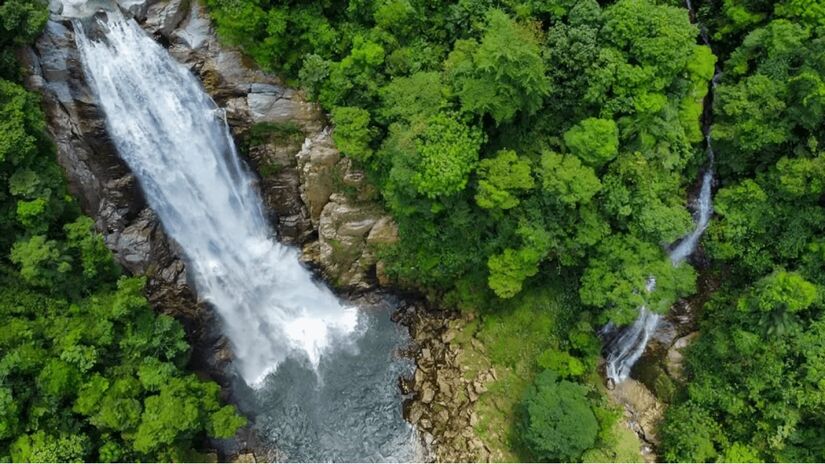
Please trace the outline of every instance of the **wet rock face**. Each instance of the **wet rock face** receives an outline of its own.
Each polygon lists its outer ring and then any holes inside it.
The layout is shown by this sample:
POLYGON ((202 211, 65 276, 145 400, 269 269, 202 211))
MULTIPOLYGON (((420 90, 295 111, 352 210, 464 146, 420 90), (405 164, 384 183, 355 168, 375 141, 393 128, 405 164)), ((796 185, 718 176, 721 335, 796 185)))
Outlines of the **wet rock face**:
POLYGON ((86 82, 75 44, 73 26, 70 21, 55 17, 48 23, 44 33, 33 46, 24 52, 23 59, 29 71, 26 81, 27 86, 41 94, 50 132, 57 148, 57 158, 67 175, 70 191, 79 201, 83 210, 96 220, 96 225, 119 263, 132 274, 148 276, 147 295, 152 303, 163 311, 179 315, 187 327, 194 327, 202 312, 186 282, 183 262, 167 239, 153 212, 147 208, 136 179, 119 157, 106 131, 105 120, 86 82))

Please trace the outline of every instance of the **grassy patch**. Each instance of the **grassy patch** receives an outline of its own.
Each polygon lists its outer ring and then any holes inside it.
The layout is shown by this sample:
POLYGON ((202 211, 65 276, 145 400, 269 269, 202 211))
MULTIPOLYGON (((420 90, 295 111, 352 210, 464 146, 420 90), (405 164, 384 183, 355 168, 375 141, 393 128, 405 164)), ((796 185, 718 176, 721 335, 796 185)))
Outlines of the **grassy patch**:
POLYGON ((467 378, 473 378, 477 373, 492 367, 495 371, 497 379, 488 386, 489 390, 481 395, 475 406, 479 419, 475 432, 491 448, 493 460, 510 462, 528 459, 526 451, 521 449, 515 434, 517 410, 526 390, 539 370, 536 359, 545 350, 559 346, 559 325, 566 325, 558 316, 575 312, 568 290, 560 284, 530 291, 494 311, 483 312, 477 319, 466 326, 454 341, 462 346, 462 354, 459 360, 467 378), (474 337, 483 343, 483 347, 471 342, 474 337))
POLYGON ((268 178, 276 176, 283 168, 281 164, 276 161, 265 160, 257 166, 257 170, 259 174, 262 178, 268 178))
POLYGON ((587 323, 588 313, 580 306, 574 282, 558 282, 549 284, 543 279, 545 285, 528 289, 515 299, 499 303, 496 308, 480 312, 479 317, 467 324, 454 340, 462 349, 459 359, 466 378, 474 378, 478 373, 493 369, 497 379, 488 385, 488 391, 480 395, 474 407, 479 420, 475 428, 479 437, 491 449, 493 461, 510 462, 535 460, 518 438, 519 408, 527 390, 542 369, 538 361, 542 354, 552 350, 561 350, 578 356, 587 367, 586 373, 578 381, 590 389, 591 404, 602 426, 596 447, 585 454, 584 458, 610 462, 635 462, 640 460, 638 438, 619 422, 620 412, 608 404, 600 377, 594 368, 598 344, 592 329, 587 323), (596 355, 592 346, 582 351, 581 343, 574 340, 583 336, 589 339, 589 343, 596 343, 596 355))

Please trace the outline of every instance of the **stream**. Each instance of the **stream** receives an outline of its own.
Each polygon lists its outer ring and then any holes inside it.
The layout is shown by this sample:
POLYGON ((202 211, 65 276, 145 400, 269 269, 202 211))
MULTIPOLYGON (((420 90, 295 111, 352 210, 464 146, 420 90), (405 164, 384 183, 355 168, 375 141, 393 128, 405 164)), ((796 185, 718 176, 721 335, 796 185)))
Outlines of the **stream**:
MULTIPOLYGON (((624 327, 617 327, 610 323, 601 330, 600 334, 604 341, 603 351, 606 363, 606 376, 612 384, 620 383, 628 378, 634 365, 643 354, 651 337, 656 330, 662 316, 649 310, 643 306, 639 308, 639 315, 631 325, 624 327)), ((668 256, 673 266, 679 266, 694 253, 701 237, 708 226, 713 213, 712 188, 715 180, 714 175, 715 154, 712 146, 711 119, 708 112, 718 80, 721 76, 721 67, 717 64, 710 85, 710 89, 705 101, 705 110, 702 123, 706 149, 707 163, 703 173, 698 196, 693 203, 695 225, 693 230, 668 248, 668 256)), ((700 27, 700 35, 704 44, 710 47, 709 37, 703 27, 700 27)), ((650 292, 655 288, 655 276, 651 276, 648 280, 645 291, 650 292)), ((692 21, 696 18, 690 0, 686 0, 685 4, 692 21)))
POLYGON ((63 15, 75 18, 76 41, 86 77, 106 118, 107 129, 120 155, 137 178, 149 205, 155 210, 169 236, 180 245, 198 296, 216 310, 234 353, 235 393, 243 411, 250 415, 259 436, 277 450, 280 461, 407 461, 424 459, 414 428, 404 420, 398 377, 412 374, 412 362, 397 354, 410 340, 406 330, 390 320, 395 307, 391 298, 360 306, 340 299, 299 262, 298 250, 279 244, 266 215, 254 177, 238 154, 222 109, 215 104, 192 73, 176 61, 133 20, 125 18, 116 6, 103 1, 64 0, 63 15))

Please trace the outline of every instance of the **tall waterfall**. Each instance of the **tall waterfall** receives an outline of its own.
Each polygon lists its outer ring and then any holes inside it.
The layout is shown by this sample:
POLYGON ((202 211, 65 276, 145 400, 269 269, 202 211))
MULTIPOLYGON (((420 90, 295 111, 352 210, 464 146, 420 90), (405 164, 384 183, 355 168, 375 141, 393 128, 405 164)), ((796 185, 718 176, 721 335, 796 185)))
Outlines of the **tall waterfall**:
POLYGON ((122 157, 136 175, 151 207, 156 211, 168 235, 181 246, 199 296, 215 307, 224 323, 224 331, 232 343, 239 372, 248 385, 258 384, 289 356, 300 355, 316 366, 323 353, 337 340, 352 339, 359 322, 356 308, 343 306, 328 289, 314 282, 310 273, 300 265, 296 250, 278 244, 268 223, 252 177, 239 159, 222 111, 203 90, 195 77, 141 30, 133 20, 126 20, 117 10, 106 13, 107 21, 97 20, 105 33, 99 38, 85 31, 82 21, 76 21, 76 39, 88 80, 105 114, 109 133, 122 157))
MULTIPOLYGON (((649 340, 656 329, 661 318, 659 314, 650 311, 644 307, 640 307, 638 317, 630 326, 618 328, 609 323, 600 333, 607 339, 604 349, 606 356, 606 377, 615 383, 619 383, 627 379, 633 366, 643 354, 649 340)), ((670 248, 668 254, 672 264, 677 267, 694 252, 702 235, 707 228, 713 212, 712 199, 712 189, 714 178, 714 168, 715 156, 712 145, 711 126, 708 118, 704 123, 707 160, 707 166, 703 175, 699 195, 695 202, 694 229, 670 248)), ((722 70, 717 66, 711 84, 711 92, 715 89, 722 70)), ((700 31, 703 42, 710 48, 709 38, 703 27, 700 31)), ((651 277, 645 290, 651 292, 655 285, 655 278, 651 277)), ((685 0, 692 19, 695 15, 690 0, 685 0)))

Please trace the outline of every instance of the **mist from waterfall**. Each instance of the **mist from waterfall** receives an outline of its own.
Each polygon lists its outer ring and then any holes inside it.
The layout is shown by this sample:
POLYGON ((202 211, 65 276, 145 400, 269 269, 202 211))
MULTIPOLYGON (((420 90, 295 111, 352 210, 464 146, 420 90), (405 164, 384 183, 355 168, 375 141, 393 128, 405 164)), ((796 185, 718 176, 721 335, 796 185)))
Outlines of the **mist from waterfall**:
POLYGON ((221 316, 224 331, 232 343, 238 371, 249 385, 258 384, 289 356, 303 356, 314 366, 333 344, 353 339, 359 322, 356 308, 343 306, 330 290, 314 282, 311 273, 300 264, 296 250, 278 244, 265 216, 254 179, 240 160, 223 114, 187 69, 173 60, 163 48, 145 34, 133 20, 127 20, 117 11, 110 11, 106 21, 90 19, 107 32, 102 38, 93 40, 84 30, 83 22, 78 20, 76 39, 89 83, 105 113, 109 132, 121 156, 138 179, 150 206, 158 215, 168 235, 180 245, 199 296, 209 302, 221 316))

